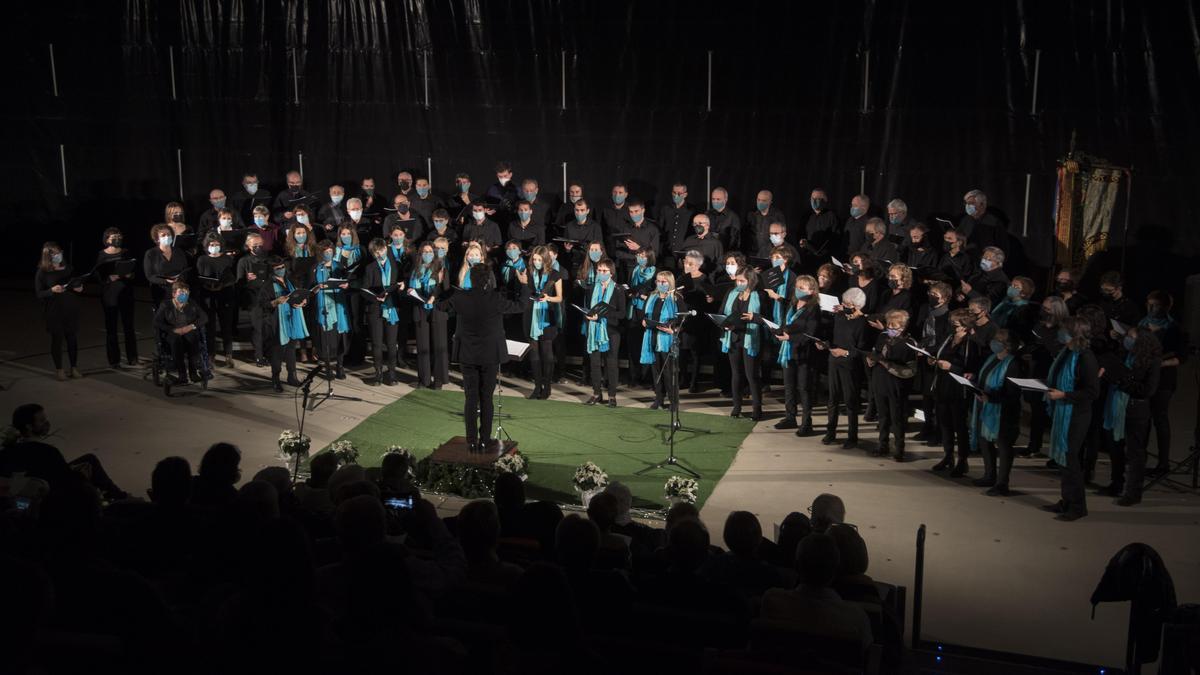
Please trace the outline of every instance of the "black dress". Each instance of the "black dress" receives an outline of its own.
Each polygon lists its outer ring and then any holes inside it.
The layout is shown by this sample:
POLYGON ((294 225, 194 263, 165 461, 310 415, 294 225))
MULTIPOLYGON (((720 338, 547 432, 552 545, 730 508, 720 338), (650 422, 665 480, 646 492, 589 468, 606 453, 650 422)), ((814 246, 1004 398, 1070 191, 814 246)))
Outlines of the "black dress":
POLYGON ((79 304, 75 292, 69 289, 56 294, 50 289, 57 285, 66 285, 73 277, 73 268, 68 263, 60 270, 44 270, 39 268, 35 275, 35 294, 43 303, 43 316, 48 334, 77 334, 79 322, 79 304))

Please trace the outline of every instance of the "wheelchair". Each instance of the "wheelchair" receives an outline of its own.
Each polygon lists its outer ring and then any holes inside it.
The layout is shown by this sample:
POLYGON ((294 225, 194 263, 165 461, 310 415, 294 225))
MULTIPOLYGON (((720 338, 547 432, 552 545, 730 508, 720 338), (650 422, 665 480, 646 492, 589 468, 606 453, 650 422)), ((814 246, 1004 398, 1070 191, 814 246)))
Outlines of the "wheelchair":
MULTIPOLYGON (((155 352, 152 364, 152 377, 155 387, 161 387, 165 396, 170 397, 172 388, 180 384, 175 372, 175 362, 170 343, 165 332, 156 330, 155 345, 155 352)), ((196 330, 198 334, 198 356, 199 366, 197 371, 200 376, 199 383, 201 390, 207 390, 209 381, 214 376, 209 364, 209 357, 207 349, 206 326, 202 326, 196 330)))

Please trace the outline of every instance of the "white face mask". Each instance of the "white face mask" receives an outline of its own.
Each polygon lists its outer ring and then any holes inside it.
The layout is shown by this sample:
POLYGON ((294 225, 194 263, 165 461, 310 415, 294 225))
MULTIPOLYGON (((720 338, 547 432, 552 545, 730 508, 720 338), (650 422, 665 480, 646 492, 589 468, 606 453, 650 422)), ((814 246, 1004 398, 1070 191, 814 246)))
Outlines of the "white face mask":
POLYGON ((208 246, 208 250, 211 255, 219 255, 221 252, 221 247, 218 245, 208 246))
POLYGON ((307 225, 309 223, 309 219, 307 215, 298 215, 296 218, 297 222, 303 225, 307 225))
POLYGON ((331 204, 336 206, 341 203, 343 199, 343 195, 331 195, 330 200, 331 198, 331 204))
POLYGON ((738 268, 736 264, 728 264, 724 266, 728 276, 733 277, 736 273, 738 268))
POLYGON ((498 178, 500 185, 505 186, 510 182, 511 178, 498 178))
POLYGON ((258 183, 248 183, 243 186, 248 194, 253 195, 257 192, 258 188, 258 183))
POLYGON ((232 229, 232 219, 223 218, 219 220, 219 228, 227 230, 232 229))
POLYGON ((351 219, 356 221, 360 219, 362 215, 362 210, 352 210, 348 212, 351 219))
POLYGON ((481 222, 485 219, 486 213, 482 211, 473 212, 473 217, 476 222, 481 222))
POLYGON ((773 246, 778 246, 782 244, 784 240, 784 236, 779 234, 772 234, 768 236, 773 246))

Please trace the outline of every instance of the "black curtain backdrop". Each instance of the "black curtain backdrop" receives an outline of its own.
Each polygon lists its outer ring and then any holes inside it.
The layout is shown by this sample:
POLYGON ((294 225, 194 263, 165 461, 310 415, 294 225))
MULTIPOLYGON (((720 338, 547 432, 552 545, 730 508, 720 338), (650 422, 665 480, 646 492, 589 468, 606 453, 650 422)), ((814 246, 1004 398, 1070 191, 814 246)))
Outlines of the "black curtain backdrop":
MULTIPOLYGON (((759 189, 771 188, 790 221, 803 222, 810 188, 824 185, 842 217, 862 183, 878 211, 893 197, 904 198, 917 218, 958 217, 966 190, 983 189, 1037 267, 1051 263, 1054 162, 1072 146, 1134 170, 1130 228, 1136 263, 1183 270, 1198 247, 1195 150, 1200 146, 1200 0, 1021 0, 958 2, 880 0, 708 3, 636 0, 172 0, 22 2, 9 10, 9 81, 1 160, 5 271, 22 278, 44 239, 59 239, 81 267, 92 260, 104 227, 118 225, 141 247, 166 201, 182 197, 194 223, 212 186, 236 191, 243 171, 253 170, 274 193, 302 155, 306 186, 314 190, 372 175, 389 195, 400 167, 430 173, 436 191, 450 190, 455 172, 467 170, 478 188, 491 183, 494 160, 511 160, 517 177, 538 177, 544 194, 561 198, 563 175, 584 182, 588 196, 603 198, 617 179, 653 206, 668 200, 672 181, 685 181, 695 204, 706 202, 705 183, 730 189, 732 207, 745 214, 759 189)), ((1119 244, 1124 200, 1113 222, 1119 244)))

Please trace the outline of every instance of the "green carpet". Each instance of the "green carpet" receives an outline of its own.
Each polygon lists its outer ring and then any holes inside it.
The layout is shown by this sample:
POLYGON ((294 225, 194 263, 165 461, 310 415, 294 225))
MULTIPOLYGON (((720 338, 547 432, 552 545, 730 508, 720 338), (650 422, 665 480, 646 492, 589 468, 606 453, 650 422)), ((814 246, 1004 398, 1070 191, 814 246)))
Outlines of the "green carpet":
MULTIPOLYGON (((599 465, 611 478, 631 487, 636 508, 652 508, 664 505, 663 484, 670 475, 683 473, 662 468, 637 477, 633 473, 667 457, 666 430, 654 426, 668 421, 668 413, 640 408, 589 407, 575 402, 527 400, 518 396, 504 396, 504 413, 513 417, 503 424, 529 462, 527 496, 531 499, 548 499, 564 503, 578 503, 579 499, 570 481, 576 467, 589 459, 599 465)), ((462 412, 463 394, 459 392, 416 390, 381 409, 337 440, 349 439, 360 452, 359 463, 365 466, 377 466, 385 449, 394 443, 411 449, 419 460, 452 436, 464 435, 462 412)), ((681 413, 683 426, 707 430, 712 433, 678 432, 674 449, 680 462, 701 474, 698 504, 702 504, 728 468, 740 444, 754 426, 750 420, 697 413, 681 413)))

